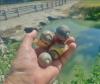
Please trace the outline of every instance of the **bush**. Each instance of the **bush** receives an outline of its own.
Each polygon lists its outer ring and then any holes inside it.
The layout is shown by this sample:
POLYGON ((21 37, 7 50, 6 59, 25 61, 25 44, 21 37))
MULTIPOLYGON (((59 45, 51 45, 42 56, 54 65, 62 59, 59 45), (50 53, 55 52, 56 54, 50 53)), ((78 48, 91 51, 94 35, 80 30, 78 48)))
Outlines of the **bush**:
POLYGON ((1 84, 4 79, 4 77, 8 74, 11 67, 11 63, 14 58, 15 58, 16 52, 19 46, 20 42, 17 42, 13 43, 9 41, 8 44, 6 44, 8 50, 7 53, 3 54, 2 53, 1 51, 0 54, 0 84, 1 84))
POLYGON ((97 1, 93 2, 81 2, 76 4, 71 7, 71 11, 70 14, 71 16, 74 15, 78 15, 76 16, 81 15, 83 16, 85 20, 100 20, 100 2, 95 2, 97 1))

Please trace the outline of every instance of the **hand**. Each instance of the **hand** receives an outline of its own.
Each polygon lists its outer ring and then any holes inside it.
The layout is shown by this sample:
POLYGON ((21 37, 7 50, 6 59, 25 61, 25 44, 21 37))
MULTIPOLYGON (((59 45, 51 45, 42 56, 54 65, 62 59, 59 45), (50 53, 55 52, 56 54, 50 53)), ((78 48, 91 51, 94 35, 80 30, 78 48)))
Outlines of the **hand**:
POLYGON ((61 69, 64 64, 69 58, 73 52, 75 50, 76 46, 74 39, 75 38, 70 37, 67 42, 67 43, 69 47, 69 49, 64 52, 63 56, 59 59, 53 62, 52 65, 49 66, 45 68, 40 67, 38 63, 38 58, 37 58, 40 53, 46 50, 44 49, 39 48, 37 49, 33 49, 32 46, 33 40, 36 38, 37 34, 37 33, 34 29, 34 31, 26 35, 20 47, 16 57, 12 65, 12 69, 10 74, 8 76, 4 82, 4 84, 49 84, 51 80, 53 80, 59 73, 61 69))

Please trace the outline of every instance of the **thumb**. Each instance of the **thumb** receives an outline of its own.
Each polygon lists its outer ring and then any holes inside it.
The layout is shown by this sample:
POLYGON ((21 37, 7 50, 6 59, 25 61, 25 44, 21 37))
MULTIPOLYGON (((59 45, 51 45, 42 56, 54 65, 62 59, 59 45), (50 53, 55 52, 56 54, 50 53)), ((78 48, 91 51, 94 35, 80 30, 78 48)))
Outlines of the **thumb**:
POLYGON ((38 31, 34 30, 30 33, 26 34, 23 40, 22 45, 24 46, 31 47, 34 39, 35 39, 37 35, 37 32, 38 31))

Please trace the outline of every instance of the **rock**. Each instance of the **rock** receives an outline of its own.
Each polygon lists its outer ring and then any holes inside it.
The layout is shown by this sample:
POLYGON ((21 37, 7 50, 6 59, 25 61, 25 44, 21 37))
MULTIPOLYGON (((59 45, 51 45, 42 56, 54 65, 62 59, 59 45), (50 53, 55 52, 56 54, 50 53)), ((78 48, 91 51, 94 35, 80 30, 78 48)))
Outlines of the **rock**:
POLYGON ((4 42, 0 36, 0 46, 1 54, 0 52, 1 55, 6 53, 7 52, 7 48, 5 44, 4 43, 4 42))
POLYGON ((65 16, 59 16, 59 19, 65 19, 67 17, 65 16))
POLYGON ((39 25, 42 26, 48 25, 47 24, 47 22, 39 22, 39 25))
POLYGON ((28 26, 24 28, 24 30, 26 33, 30 33, 34 30, 40 31, 42 28, 39 26, 28 26))
POLYGON ((4 43, 4 42, 0 36, 0 44, 4 43))
POLYGON ((84 16, 81 14, 77 15, 72 16, 73 19, 84 19, 84 16))
POLYGON ((39 22, 36 22, 39 24, 37 26, 41 27, 47 25, 49 22, 50 21, 46 18, 39 20, 39 22))
POLYGON ((3 80, 4 82, 5 76, 0 74, 0 84, 2 84, 3 80))
POLYGON ((49 21, 56 20, 60 19, 56 16, 49 16, 47 17, 49 21))
POLYGON ((55 15, 49 16, 47 17, 49 21, 55 20, 67 18, 65 17, 68 17, 62 14, 58 14, 60 15, 55 15))
POLYGON ((44 26, 48 24, 49 22, 50 21, 46 18, 41 20, 40 21, 38 25, 39 26, 44 26))

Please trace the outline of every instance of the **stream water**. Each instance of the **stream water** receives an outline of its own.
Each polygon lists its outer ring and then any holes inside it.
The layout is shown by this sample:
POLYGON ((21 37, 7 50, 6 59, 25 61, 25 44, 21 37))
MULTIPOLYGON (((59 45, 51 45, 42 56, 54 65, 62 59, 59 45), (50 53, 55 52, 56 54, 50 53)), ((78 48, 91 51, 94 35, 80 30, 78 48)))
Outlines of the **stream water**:
MULTIPOLYGON (((62 78, 68 78, 68 80, 71 76, 73 68, 76 64, 78 64, 83 67, 86 71, 90 71, 93 64, 94 64, 96 57, 98 53, 99 51, 100 53, 100 30, 95 28, 90 28, 89 26, 85 25, 85 23, 89 24, 86 21, 82 22, 84 24, 81 24, 81 19, 80 21, 76 20, 68 19, 63 19, 61 20, 56 20, 51 22, 43 28, 43 32, 44 30, 48 30, 48 29, 52 31, 55 31, 56 27, 57 27, 61 25, 66 25, 70 28, 71 32, 71 36, 72 34, 76 39, 77 47, 75 53, 74 53, 72 58, 67 62, 63 70, 62 71, 62 78)), ((93 24, 95 23, 93 22, 89 22, 93 24)))

